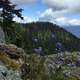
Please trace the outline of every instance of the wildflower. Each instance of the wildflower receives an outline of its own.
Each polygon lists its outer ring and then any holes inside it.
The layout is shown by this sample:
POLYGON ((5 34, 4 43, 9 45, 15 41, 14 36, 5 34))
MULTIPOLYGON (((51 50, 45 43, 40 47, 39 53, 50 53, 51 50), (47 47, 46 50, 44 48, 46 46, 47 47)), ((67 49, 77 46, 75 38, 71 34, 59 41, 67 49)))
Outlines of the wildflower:
POLYGON ((40 54, 42 51, 42 47, 38 47, 40 48, 36 48, 35 47, 34 52, 40 54))
POLYGON ((66 71, 68 72, 64 72, 64 77, 66 78, 70 77, 71 73, 70 71, 66 71))
POLYGON ((54 35, 52 32, 51 37, 51 38, 56 39, 55 33, 54 35))
POLYGON ((61 65, 65 63, 64 62, 63 60, 57 60, 56 63, 57 64, 61 65))
POLYGON ((61 49, 62 45, 60 42, 57 42, 56 44, 56 48, 59 49, 61 49))
POLYGON ((71 68, 75 68, 76 66, 76 64, 74 63, 69 63, 71 64, 66 64, 71 68))
POLYGON ((64 60, 62 59, 61 59, 58 61, 62 64, 64 64, 64 60))
POLYGON ((38 42, 38 39, 36 38, 35 37, 34 42, 38 42))
POLYGON ((62 44, 59 42, 57 42, 56 45, 56 51, 57 51, 61 52, 62 50, 62 44))

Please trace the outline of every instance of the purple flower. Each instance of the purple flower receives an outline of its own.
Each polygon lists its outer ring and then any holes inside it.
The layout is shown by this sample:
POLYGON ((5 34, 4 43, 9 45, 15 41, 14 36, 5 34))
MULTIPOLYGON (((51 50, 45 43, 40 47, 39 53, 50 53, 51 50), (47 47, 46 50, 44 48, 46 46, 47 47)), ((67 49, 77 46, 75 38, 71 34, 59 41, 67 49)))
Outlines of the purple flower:
POLYGON ((54 63, 61 65, 64 64, 64 61, 60 60, 58 60, 54 63))
POLYGON ((62 44, 59 42, 57 42, 56 45, 56 50, 62 50, 62 44))
POLYGON ((59 42, 57 42, 56 45, 56 47, 60 48, 61 46, 62 48, 62 44, 59 42))
POLYGON ((76 66, 76 64, 74 63, 69 63, 71 64, 66 64, 71 68, 75 68, 76 66))
POLYGON ((70 76, 71 72, 69 71, 64 73, 64 77, 67 78, 70 76))
POLYGON ((38 39, 36 38, 32 41, 37 42, 38 42, 38 39))
POLYGON ((34 52, 40 54, 42 51, 42 47, 38 47, 40 48, 34 48, 34 52))
POLYGON ((56 37, 52 32, 51 37, 51 38, 56 39, 56 37))

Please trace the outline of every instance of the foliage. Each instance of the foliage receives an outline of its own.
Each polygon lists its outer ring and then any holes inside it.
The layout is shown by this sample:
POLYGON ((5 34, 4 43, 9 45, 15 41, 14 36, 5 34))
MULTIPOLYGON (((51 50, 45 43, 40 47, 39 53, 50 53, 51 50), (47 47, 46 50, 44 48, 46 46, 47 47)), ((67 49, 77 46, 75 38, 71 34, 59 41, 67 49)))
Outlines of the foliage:
POLYGON ((15 33, 15 27, 13 25, 14 22, 13 19, 15 16, 15 15, 22 19, 23 19, 22 14, 21 16, 22 9, 16 9, 16 5, 14 5, 9 1, 11 0, 0 0, 0 7, 1 11, 0 9, 1 15, 0 16, 2 25, 1 25, 5 33, 6 37, 9 41, 9 42, 12 41, 13 37, 14 39, 15 33))
POLYGON ((26 79, 35 80, 45 80, 43 79, 49 80, 46 78, 48 78, 46 73, 45 73, 44 60, 42 58, 38 57, 36 56, 38 55, 32 55, 28 57, 27 56, 25 63, 25 67, 22 66, 22 69, 24 69, 22 75, 23 80, 28 80, 26 79), (27 68, 27 69, 26 70, 26 68, 27 68), (24 73, 25 73, 25 74, 24 75, 24 73))
POLYGON ((23 48, 28 54, 33 53, 33 49, 37 48, 42 47, 42 52, 45 54, 51 54, 55 53, 60 52, 60 50, 55 50, 57 49, 61 49, 61 51, 78 51, 80 50, 80 39, 79 39, 73 35, 69 32, 68 32, 62 28, 55 24, 54 24, 47 22, 38 22, 34 23, 20 24, 17 23, 15 25, 14 23, 16 35, 15 38, 12 38, 12 43, 17 45, 18 46, 23 48), (58 45, 58 46, 57 48, 57 44, 61 44, 61 45, 63 47, 59 48, 60 45, 58 45), (37 42, 35 41, 36 39, 37 41, 37 42))
POLYGON ((45 56, 44 57, 39 55, 34 54, 28 55, 26 55, 25 62, 23 65, 26 65, 21 67, 22 72, 22 76, 21 76, 23 80, 46 80, 44 79, 49 80, 79 80, 80 78, 79 74, 80 72, 80 66, 77 66, 76 64, 77 56, 79 56, 77 53, 75 58, 74 56, 73 58, 74 53, 70 53, 70 55, 66 54, 68 53, 66 52, 62 54, 62 56, 54 54, 53 55, 45 56), (66 62, 66 57, 70 58, 70 60, 72 61, 66 62), (72 56, 71 59, 69 56, 71 55, 72 56), (73 59, 74 57, 74 61, 73 59))

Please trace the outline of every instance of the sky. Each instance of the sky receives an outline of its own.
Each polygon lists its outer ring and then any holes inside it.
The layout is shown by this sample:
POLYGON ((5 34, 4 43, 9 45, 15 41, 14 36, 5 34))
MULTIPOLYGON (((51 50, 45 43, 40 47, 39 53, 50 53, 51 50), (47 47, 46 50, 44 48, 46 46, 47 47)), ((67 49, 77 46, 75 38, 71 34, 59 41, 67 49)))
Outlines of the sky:
POLYGON ((73 25, 80 25, 80 0, 12 0, 10 1, 14 4, 17 4, 17 8, 22 8, 23 10, 22 14, 24 18, 24 20, 20 20, 19 18, 15 17, 14 19, 15 21, 23 23, 23 22, 26 23, 31 22, 42 21, 46 21, 50 22, 55 23, 62 26, 73 25))

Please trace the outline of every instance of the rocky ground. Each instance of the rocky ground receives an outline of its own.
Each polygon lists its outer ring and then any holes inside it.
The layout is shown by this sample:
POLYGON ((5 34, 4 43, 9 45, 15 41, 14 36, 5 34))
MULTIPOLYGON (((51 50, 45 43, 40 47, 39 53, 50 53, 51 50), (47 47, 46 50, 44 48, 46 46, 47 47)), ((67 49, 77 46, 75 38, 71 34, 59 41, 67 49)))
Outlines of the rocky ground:
POLYGON ((63 52, 65 53, 60 53, 56 55, 52 55, 48 56, 47 60, 46 58, 46 63, 50 72, 49 75, 51 72, 52 70, 55 76, 55 74, 57 74, 56 78, 53 80, 56 80, 57 77, 57 80, 66 80, 64 79, 69 80, 80 80, 80 52, 72 52, 74 53, 67 52, 63 52), (63 78, 61 78, 62 75, 63 78), (51 71, 50 70, 51 68, 51 71), (61 76, 58 76, 59 75, 61 76))
POLYGON ((0 80, 46 80, 44 79, 49 80, 80 80, 80 52, 75 52, 69 53, 71 52, 65 52, 51 55, 45 56, 41 56, 38 54, 30 54, 32 55, 25 54, 24 50, 20 48, 17 47, 17 46, 10 44, 6 45, 8 44, 1 44, 0 47, 0 80))
POLYGON ((22 56, 23 58, 22 54, 24 54, 23 50, 22 49, 17 47, 17 46, 10 44, 9 45, 5 44, 1 44, 0 47, 0 80, 22 80, 20 76, 20 66, 21 66, 23 62, 23 59, 22 56))
POLYGON ((27 75, 26 77, 24 76, 25 78, 27 78, 23 80, 29 79, 30 80, 46 80, 44 79, 49 80, 80 80, 80 53, 78 52, 72 52, 74 53, 67 52, 63 52, 65 53, 61 53, 45 56, 40 56, 36 54, 29 55, 26 59, 26 62, 28 66, 27 65, 28 70, 29 70, 27 75))

